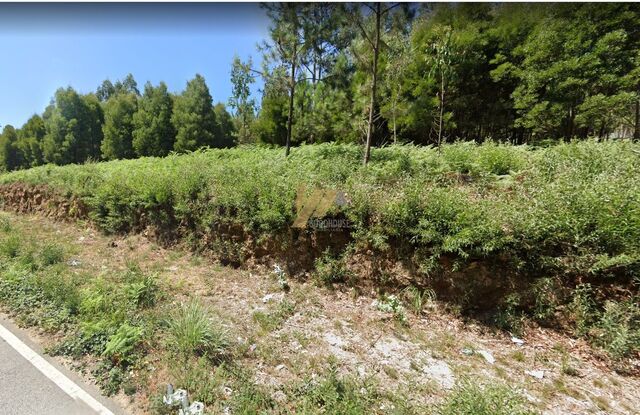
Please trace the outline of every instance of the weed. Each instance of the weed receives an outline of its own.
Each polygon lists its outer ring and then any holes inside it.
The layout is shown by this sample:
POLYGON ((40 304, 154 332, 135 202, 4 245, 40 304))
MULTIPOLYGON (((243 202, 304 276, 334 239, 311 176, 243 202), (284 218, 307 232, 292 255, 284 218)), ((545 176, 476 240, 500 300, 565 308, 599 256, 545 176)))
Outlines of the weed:
POLYGON ((404 307, 399 299, 394 295, 383 295, 376 303, 376 308, 381 311, 393 314, 394 318, 398 321, 403 324, 407 324, 407 318, 406 313, 404 307))
POLYGON ((535 412, 527 408, 526 401, 512 389, 506 386, 498 385, 488 385, 484 386, 472 381, 466 380, 458 384, 454 390, 448 396, 443 404, 438 407, 437 412, 438 415, 533 415, 535 412))
POLYGON ((435 290, 429 289, 422 290, 412 286, 405 288, 403 293, 408 305, 409 305, 414 314, 418 316, 421 315, 426 305, 432 304, 436 298, 435 290))
POLYGON ((197 356, 204 356, 216 360, 220 360, 228 353, 230 345, 227 331, 209 309, 196 300, 192 300, 188 303, 181 305, 172 317, 167 322, 168 326, 167 345, 175 352, 182 357, 197 356))
POLYGON ((582 336, 586 335, 593 324, 596 317, 595 312, 595 302, 593 298, 593 290, 590 284, 586 283, 577 286, 573 293, 573 298, 569 308, 575 322, 576 332, 577 335, 582 336))
POLYGON ((118 329, 108 340, 105 345, 102 355, 108 357, 117 364, 124 365, 130 364, 133 360, 132 354, 142 339, 143 331, 141 328, 132 326, 127 323, 123 323, 118 329))
POLYGON ((115 365, 109 360, 102 360, 92 372, 92 374, 96 377, 98 385, 106 396, 111 396, 116 394, 120 390, 124 383, 128 380, 128 376, 125 370, 120 367, 115 365))
POLYGON ((353 378, 339 376, 335 366, 331 366, 320 379, 307 379, 292 389, 291 393, 299 411, 306 414, 335 414, 352 415, 368 413, 373 407, 378 397, 373 385, 363 383, 353 378))
POLYGON ((284 298, 277 306, 275 310, 267 313, 259 311, 253 313, 253 320, 256 321, 263 330, 269 332, 280 328, 287 319, 294 314, 296 305, 284 298))
POLYGON ((352 273, 348 269, 344 260, 344 258, 332 256, 328 250, 324 254, 315 260, 315 269, 314 276, 321 284, 329 286, 336 283, 343 283, 348 281, 352 277, 352 273))
POLYGON ((552 318, 556 309, 560 304, 560 300, 558 296, 559 287, 552 278, 541 278, 535 282, 532 289, 535 303, 532 312, 533 318, 542 322, 547 321, 552 318))
POLYGON ((612 358, 619 359, 629 356, 636 352, 640 351, 640 307, 636 299, 632 299, 619 302, 607 301, 603 311, 599 319, 595 325, 596 332, 593 336, 593 342, 607 351, 612 358))
POLYGON ((56 244, 50 243, 44 245, 40 252, 39 257, 39 261, 41 266, 45 267, 53 265, 62 262, 64 258, 64 251, 62 247, 56 244))
POLYGON ((510 331, 514 334, 518 335, 522 334, 522 332, 524 321, 524 315, 520 309, 520 296, 516 292, 505 297, 499 310, 494 318, 496 326, 501 329, 510 331))
POLYGON ((15 258, 19 255, 22 245, 22 241, 20 237, 16 234, 10 235, 0 243, 0 254, 7 258, 15 258))

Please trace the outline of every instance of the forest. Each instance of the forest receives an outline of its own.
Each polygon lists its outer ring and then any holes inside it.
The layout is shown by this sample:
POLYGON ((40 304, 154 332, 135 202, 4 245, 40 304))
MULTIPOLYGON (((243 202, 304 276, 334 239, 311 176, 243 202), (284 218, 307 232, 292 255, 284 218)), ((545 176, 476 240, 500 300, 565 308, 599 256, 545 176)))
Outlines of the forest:
POLYGON ((364 4, 269 4, 262 5, 270 19, 269 36, 258 48, 262 55, 261 65, 237 56, 231 64, 230 79, 212 81, 233 83, 229 102, 215 104, 204 78, 197 74, 178 95, 170 92, 165 84, 139 86, 131 74, 118 81, 105 80, 95 91, 84 95, 69 86, 58 89, 44 113, 33 115, 21 128, 5 124, 0 139, 0 167, 7 171, 51 163, 59 165, 150 156, 164 156, 172 152, 186 152, 205 147, 223 148, 252 143, 289 147, 303 144, 331 142, 364 144, 366 163, 370 147, 396 143, 440 146, 443 142, 488 140, 518 144, 542 144, 554 141, 598 137, 603 139, 640 138, 640 8, 635 4, 364 4), (249 91, 259 77, 264 85, 257 99, 249 91))

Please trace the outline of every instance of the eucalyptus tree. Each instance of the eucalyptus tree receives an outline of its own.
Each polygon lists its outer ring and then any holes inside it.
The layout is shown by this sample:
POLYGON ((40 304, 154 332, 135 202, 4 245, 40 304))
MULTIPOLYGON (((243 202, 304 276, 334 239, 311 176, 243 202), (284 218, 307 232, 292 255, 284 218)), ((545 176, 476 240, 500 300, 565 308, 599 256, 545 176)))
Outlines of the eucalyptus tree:
POLYGON ((246 62, 242 62, 238 56, 235 56, 232 65, 231 76, 232 90, 232 94, 228 102, 229 106, 233 109, 235 118, 239 124, 236 132, 237 138, 240 143, 245 143, 251 141, 251 131, 250 127, 255 117, 255 113, 256 107, 255 100, 251 98, 251 86, 255 81, 255 75, 252 68, 252 62, 251 58, 246 62))

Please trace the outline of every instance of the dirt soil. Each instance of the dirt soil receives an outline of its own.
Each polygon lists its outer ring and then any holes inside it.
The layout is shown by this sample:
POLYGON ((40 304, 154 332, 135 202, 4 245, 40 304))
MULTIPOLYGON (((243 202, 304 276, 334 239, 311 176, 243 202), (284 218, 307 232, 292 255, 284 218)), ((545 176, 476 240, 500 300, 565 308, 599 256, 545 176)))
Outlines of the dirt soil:
MULTIPOLYGON (((277 391, 285 385, 315 374, 327 359, 334 359, 342 372, 363 378, 374 378, 381 387, 420 403, 438 403, 459 380, 470 378, 489 383, 501 382, 516 388, 544 414, 637 414, 640 406, 640 378, 621 375, 613 371, 601 355, 584 342, 541 327, 528 326, 522 338, 523 344, 516 344, 508 333, 500 332, 460 317, 436 301, 431 301, 418 317, 406 309, 407 324, 401 324, 390 314, 377 310, 375 292, 360 292, 343 287, 323 288, 310 281, 289 280, 290 291, 283 292, 272 270, 258 266, 251 269, 239 269, 223 266, 178 248, 164 249, 141 235, 109 237, 101 234, 85 222, 66 223, 35 215, 11 215, 11 219, 36 237, 60 241, 72 247, 71 260, 75 261, 74 271, 82 275, 93 275, 125 269, 128 263, 135 262, 146 272, 155 272, 172 288, 177 302, 193 296, 200 297, 223 317, 237 341, 252 351, 240 362, 254 371, 257 382, 270 386, 277 401, 284 395, 277 391), (283 301, 291 310, 275 328, 266 329, 257 323, 256 314, 269 314, 283 307, 283 301)), ((139 392, 130 397, 121 394, 116 398, 133 413, 144 413, 150 397, 139 392)), ((90 380, 89 362, 69 362, 64 364, 85 369, 85 376, 90 380)), ((160 370, 153 378, 159 388, 165 383, 160 370)), ((46 346, 51 338, 36 336, 46 346)), ((148 361, 152 363, 158 359, 150 354, 148 361)))

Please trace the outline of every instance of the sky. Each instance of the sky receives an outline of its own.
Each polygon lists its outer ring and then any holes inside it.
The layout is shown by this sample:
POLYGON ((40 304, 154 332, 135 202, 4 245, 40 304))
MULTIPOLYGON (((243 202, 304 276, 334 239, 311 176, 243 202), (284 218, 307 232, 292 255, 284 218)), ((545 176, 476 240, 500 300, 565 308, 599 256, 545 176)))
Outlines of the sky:
MULTIPOLYGON (((150 3, 20 3, 0 3, 0 125, 10 124, 18 128, 33 114, 42 113, 59 87, 71 86, 81 93, 93 92, 106 78, 114 82, 132 72, 141 91, 146 80, 156 84, 163 80, 172 92, 182 92, 188 80, 198 73, 205 77, 214 101, 226 103, 231 93, 230 72, 232 60, 236 54, 243 60, 253 56, 254 66, 259 67, 261 59, 256 47, 267 35, 269 22, 263 10, 255 3, 192 3, 188 4, 150 3)), ((259 80, 254 86, 254 94, 261 86, 259 80)))

